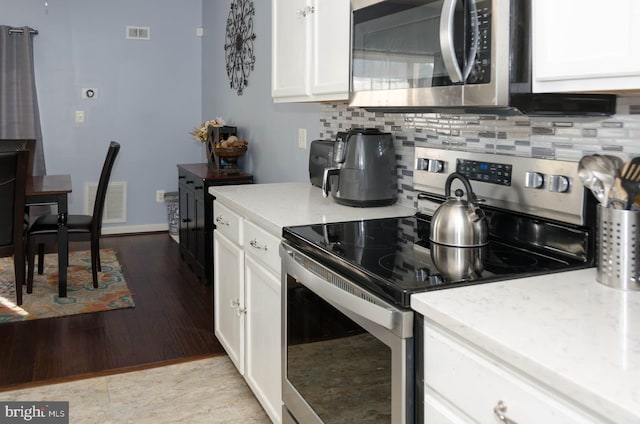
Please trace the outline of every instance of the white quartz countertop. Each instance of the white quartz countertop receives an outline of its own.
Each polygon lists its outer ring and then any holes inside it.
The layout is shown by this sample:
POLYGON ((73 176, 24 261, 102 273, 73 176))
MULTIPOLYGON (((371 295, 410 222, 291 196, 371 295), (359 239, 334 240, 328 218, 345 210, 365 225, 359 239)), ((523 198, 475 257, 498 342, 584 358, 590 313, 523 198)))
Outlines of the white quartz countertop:
POLYGON ((430 292, 412 296, 411 306, 416 311, 529 375, 616 423, 640 422, 640 292, 623 291, 603 286, 596 281, 596 268, 430 292))
POLYGON ((409 216, 415 214, 415 209, 397 203, 391 206, 362 208, 340 205, 331 197, 323 198, 321 190, 309 183, 292 183, 251 184, 227 186, 211 186, 208 191, 219 201, 232 210, 277 236, 281 236, 283 227, 309 224, 390 217, 409 216))

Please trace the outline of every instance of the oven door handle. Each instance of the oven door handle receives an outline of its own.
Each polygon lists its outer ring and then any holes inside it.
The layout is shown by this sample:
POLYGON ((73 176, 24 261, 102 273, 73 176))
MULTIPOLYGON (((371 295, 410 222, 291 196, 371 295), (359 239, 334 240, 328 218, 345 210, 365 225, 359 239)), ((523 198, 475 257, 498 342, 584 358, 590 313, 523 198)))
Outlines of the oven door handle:
POLYGON ((373 295, 340 275, 326 268, 316 261, 282 243, 279 251, 283 262, 282 270, 284 277, 288 274, 292 276, 306 287, 329 303, 343 310, 364 318, 391 331, 398 336, 404 338, 409 338, 413 336, 413 311, 397 308, 373 295), (310 264, 313 269, 319 270, 331 278, 325 278, 310 270, 292 256, 299 256, 303 262, 310 264))

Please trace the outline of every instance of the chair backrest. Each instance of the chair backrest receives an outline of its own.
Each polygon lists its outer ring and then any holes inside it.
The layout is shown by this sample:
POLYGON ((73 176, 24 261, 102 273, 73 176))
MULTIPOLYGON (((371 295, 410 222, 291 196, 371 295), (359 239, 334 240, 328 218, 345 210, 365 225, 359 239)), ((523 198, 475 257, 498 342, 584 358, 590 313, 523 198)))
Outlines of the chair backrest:
POLYGON ((108 185, 112 169, 116 158, 120 149, 120 144, 114 141, 111 141, 108 150, 107 155, 102 170, 98 184, 92 217, 92 225, 91 232, 100 236, 104 207, 108 185))
POLYGON ((35 139, 0 139, 0 152, 7 152, 19 150, 28 150, 27 175, 33 175, 33 170, 35 154, 35 139))
POLYGON ((27 174, 28 152, 24 150, 18 150, 10 152, 0 152, 0 256, 7 256, 23 248, 25 195, 27 174))

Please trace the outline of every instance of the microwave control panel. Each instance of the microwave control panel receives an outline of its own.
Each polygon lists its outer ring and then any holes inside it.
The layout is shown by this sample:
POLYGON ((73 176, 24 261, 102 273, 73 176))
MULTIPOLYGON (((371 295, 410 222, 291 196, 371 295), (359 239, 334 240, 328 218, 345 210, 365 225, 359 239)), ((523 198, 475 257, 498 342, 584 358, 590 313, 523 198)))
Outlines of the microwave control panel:
POLYGON ((466 81, 467 84, 482 84, 490 82, 491 74, 491 0, 475 2, 477 8, 472 14, 471 19, 470 44, 477 48, 473 66, 466 81))

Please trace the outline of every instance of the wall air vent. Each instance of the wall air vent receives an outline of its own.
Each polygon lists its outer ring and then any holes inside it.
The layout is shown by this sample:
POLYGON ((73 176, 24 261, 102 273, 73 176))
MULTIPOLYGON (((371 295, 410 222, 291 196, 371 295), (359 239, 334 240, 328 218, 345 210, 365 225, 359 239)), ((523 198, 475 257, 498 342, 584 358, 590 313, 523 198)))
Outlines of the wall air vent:
MULTIPOLYGON (((127 195, 127 182, 110 182, 108 186, 107 191, 103 215, 103 223, 125 223, 127 218, 126 211, 127 207, 126 203, 127 195)), ((93 211, 98 182, 87 182, 85 185, 85 208, 84 213, 88 215, 92 215, 93 211)))
POLYGON ((131 39, 150 40, 150 27, 130 26, 126 26, 126 38, 131 39))

